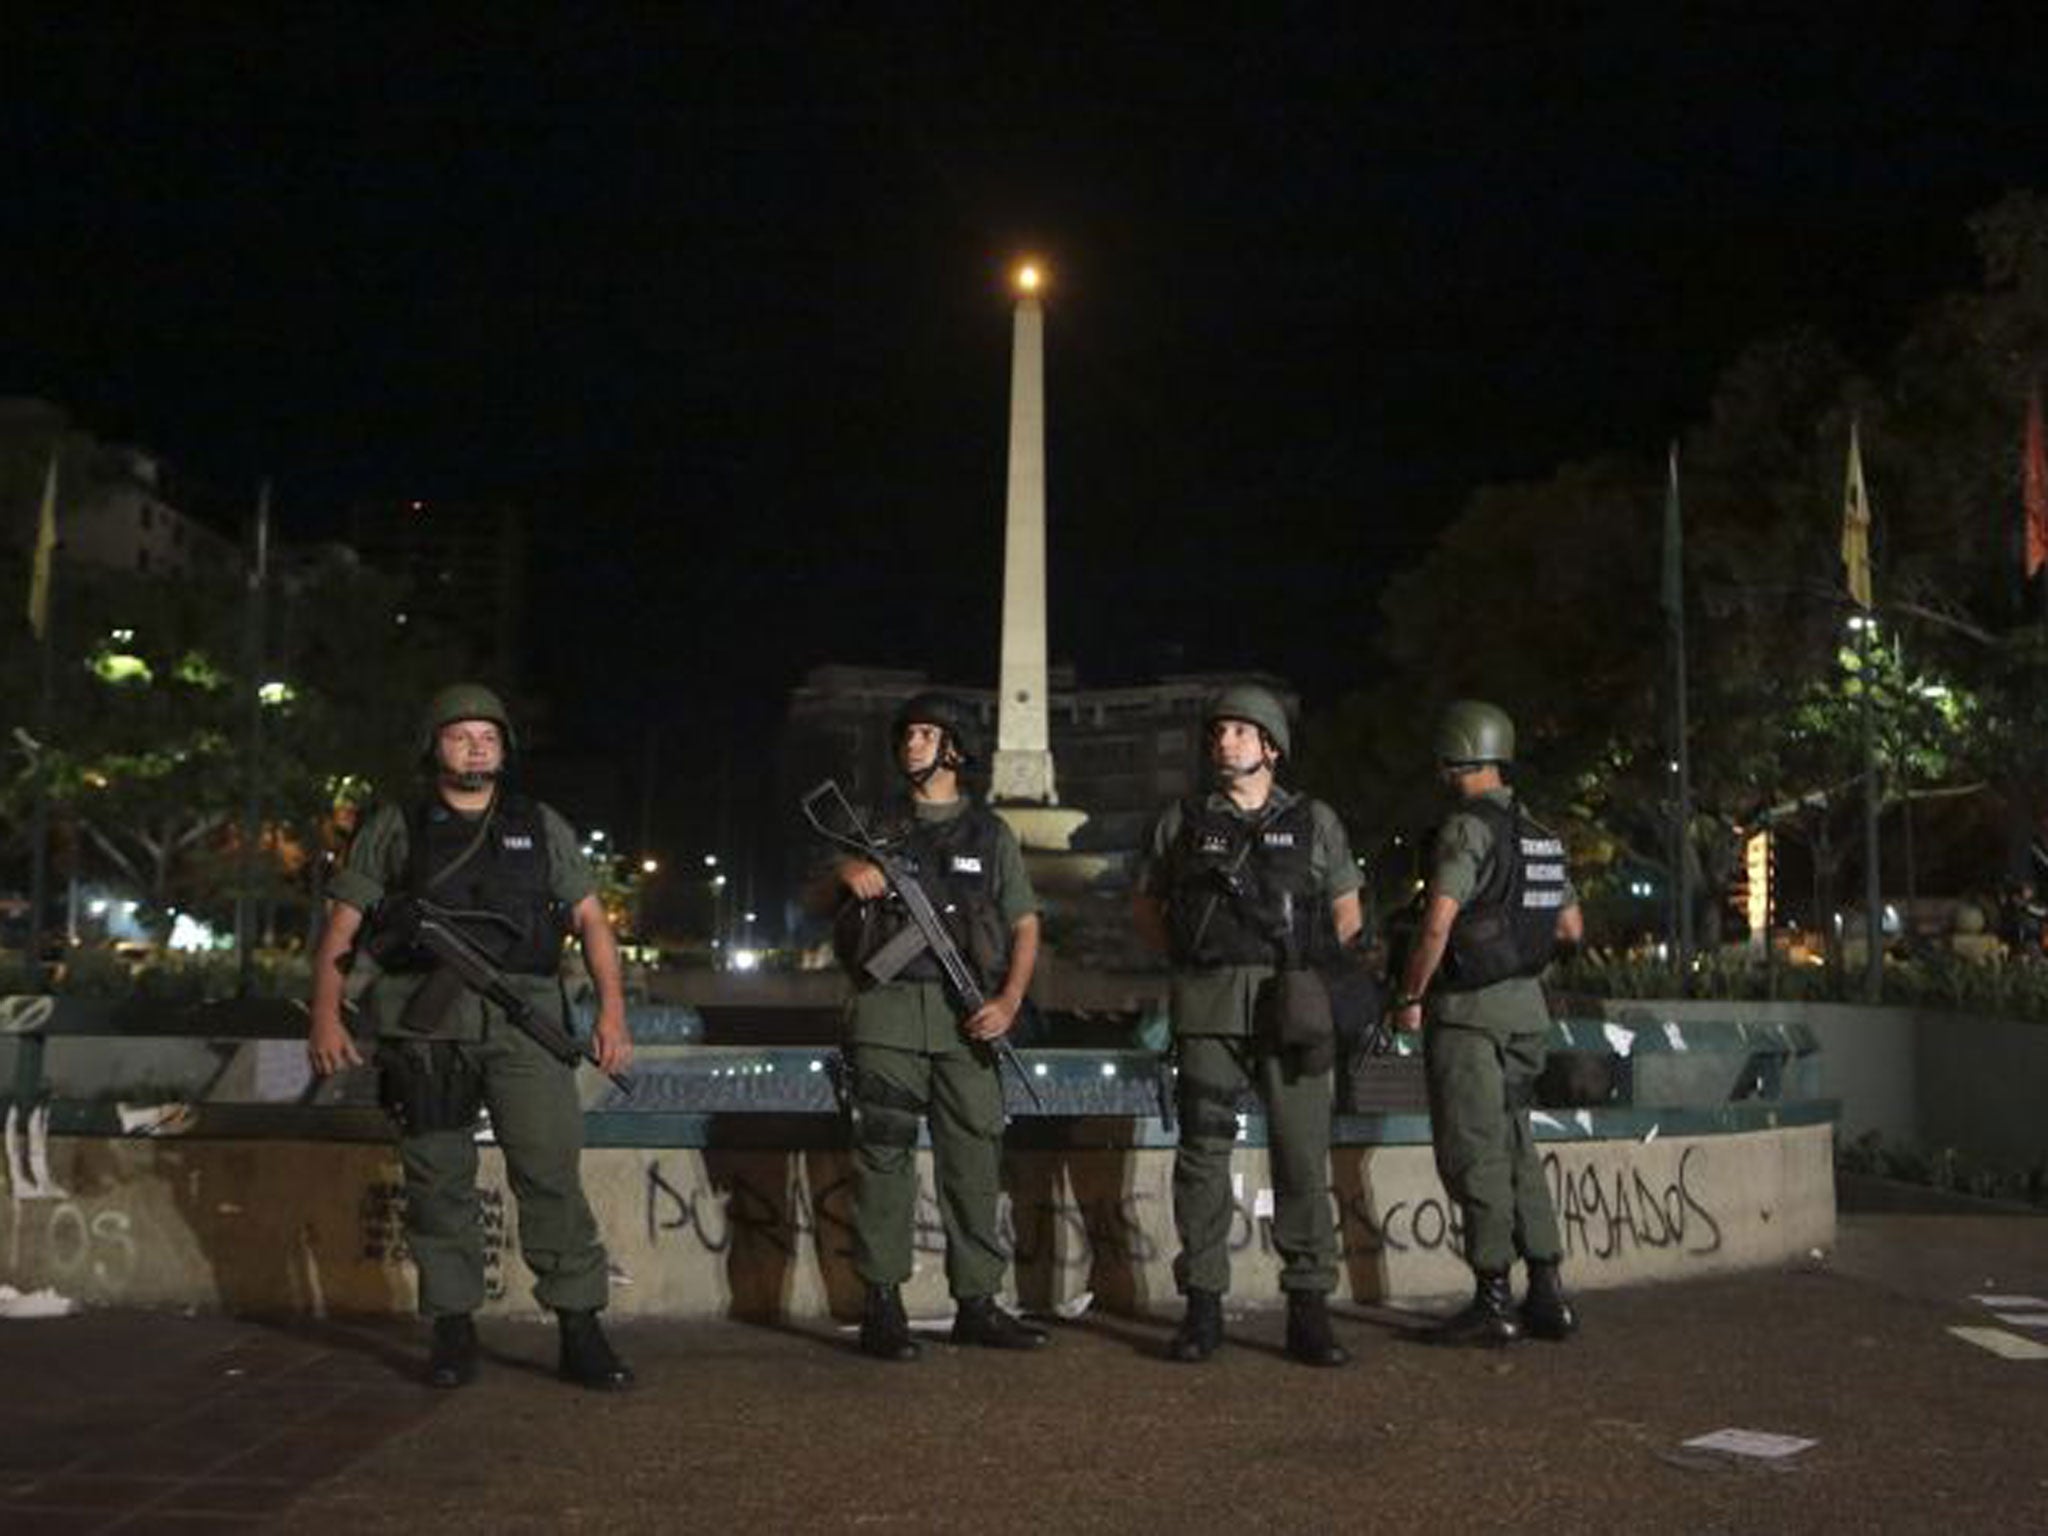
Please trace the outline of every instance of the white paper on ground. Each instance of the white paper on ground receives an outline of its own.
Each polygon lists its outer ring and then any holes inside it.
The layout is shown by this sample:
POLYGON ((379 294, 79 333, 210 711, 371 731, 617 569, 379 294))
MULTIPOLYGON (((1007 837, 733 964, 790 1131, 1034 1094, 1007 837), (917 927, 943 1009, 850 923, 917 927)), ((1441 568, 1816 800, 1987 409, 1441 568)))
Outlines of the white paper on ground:
POLYGON ((2048 1345, 1996 1328, 1951 1326, 1948 1330, 1952 1335, 1974 1344, 2006 1359, 2019 1360, 2037 1360, 2048 1359, 2048 1345))
POLYGON ((49 1287, 24 1294, 10 1286, 0 1285, 0 1318, 22 1320, 66 1316, 78 1311, 76 1302, 49 1287))
POLYGON ((2048 1301, 2033 1296, 1987 1294, 1979 1294, 1970 1298, 1987 1307, 1999 1309, 2048 1308, 2048 1301))
POLYGON ((1722 1452, 1765 1459, 1777 1459, 1793 1455, 1818 1443, 1815 1439, 1745 1429, 1727 1428, 1681 1442, 1685 1448, 1722 1452))

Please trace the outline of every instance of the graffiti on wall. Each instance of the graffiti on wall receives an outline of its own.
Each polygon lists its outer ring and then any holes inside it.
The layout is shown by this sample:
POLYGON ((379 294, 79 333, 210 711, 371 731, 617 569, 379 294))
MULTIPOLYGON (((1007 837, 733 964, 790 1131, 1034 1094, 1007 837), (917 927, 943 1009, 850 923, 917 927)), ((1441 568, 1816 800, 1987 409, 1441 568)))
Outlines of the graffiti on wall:
MULTIPOLYGON (((1654 1173, 1635 1163, 1607 1164, 1554 1149, 1542 1161, 1568 1258, 1607 1263, 1644 1251, 1703 1258, 1721 1250, 1724 1226, 1711 1198, 1706 1149, 1691 1145, 1668 1173, 1654 1173)), ((644 1165, 643 1208, 646 1241, 652 1248, 683 1241, 714 1255, 727 1254, 737 1240, 759 1241, 788 1256, 815 1242, 831 1257, 852 1254, 854 1180, 849 1173, 812 1192, 793 1163, 785 1183, 767 1189, 744 1177, 721 1178, 716 1184, 678 1172, 673 1164, 653 1157, 644 1165)), ((1005 1252, 1018 1264, 1084 1271, 1099 1262, 1143 1267, 1172 1256, 1170 1200, 1145 1189, 1077 1199, 1063 1189, 1057 1197, 1000 1201, 1005 1252)), ((1462 1254, 1463 1220, 1456 1204, 1432 1183, 1430 1194, 1379 1204, 1370 1188, 1330 1190, 1341 1258, 1416 1252, 1462 1254)), ((1228 1245, 1233 1253, 1274 1252, 1271 1219, 1240 1195, 1235 1204, 1228 1245)), ((939 1256, 946 1246, 939 1206, 928 1176, 921 1172, 913 1216, 913 1250, 939 1256)))

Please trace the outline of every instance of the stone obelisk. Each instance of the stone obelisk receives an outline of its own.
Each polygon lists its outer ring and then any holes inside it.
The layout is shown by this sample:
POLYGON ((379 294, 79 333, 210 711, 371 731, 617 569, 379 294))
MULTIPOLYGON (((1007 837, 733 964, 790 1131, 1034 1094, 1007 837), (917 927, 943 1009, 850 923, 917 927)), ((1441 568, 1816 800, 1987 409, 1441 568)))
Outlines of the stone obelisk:
POLYGON ((1028 261, 1015 272, 1002 620, 996 746, 992 770, 992 797, 1027 847, 1062 849, 1086 815, 1058 807, 1050 733, 1046 585, 1045 402, 1043 356, 1043 269, 1028 261))

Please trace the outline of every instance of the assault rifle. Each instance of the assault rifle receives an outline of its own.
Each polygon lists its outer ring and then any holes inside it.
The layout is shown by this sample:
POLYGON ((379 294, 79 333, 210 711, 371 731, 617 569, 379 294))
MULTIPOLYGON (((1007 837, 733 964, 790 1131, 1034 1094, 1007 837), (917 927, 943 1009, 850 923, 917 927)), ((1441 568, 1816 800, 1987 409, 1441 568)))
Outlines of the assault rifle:
MULTIPOLYGON (((442 969, 428 980, 421 993, 438 986, 469 988, 497 1006, 512 1024, 565 1065, 586 1061, 598 1065, 594 1049, 587 1050, 551 1019, 537 1011, 494 960, 463 931, 461 923, 494 923, 514 932, 510 920, 498 913, 456 911, 408 894, 387 895, 377 906, 370 952, 373 959, 410 950, 426 952, 439 962, 442 969)), ((605 1074, 625 1095, 633 1092, 633 1078, 623 1071, 605 1074)), ((435 1000, 426 1005, 438 1009, 442 1004, 435 1000)))
MULTIPOLYGON (((825 780, 803 796, 800 803, 804 819, 823 840, 878 868, 895 898, 901 902, 912 922, 865 962, 863 968, 877 983, 892 980, 912 961, 928 950, 940 968, 947 989, 965 1019, 981 1009, 988 1001, 981 985, 917 878, 866 828, 835 780, 825 780), (828 805, 840 825, 829 825, 819 811, 820 804, 828 805)), ((1005 1036, 977 1043, 992 1051, 999 1067, 1009 1067, 1037 1111, 1043 1113, 1044 1104, 1013 1046, 1005 1036)))

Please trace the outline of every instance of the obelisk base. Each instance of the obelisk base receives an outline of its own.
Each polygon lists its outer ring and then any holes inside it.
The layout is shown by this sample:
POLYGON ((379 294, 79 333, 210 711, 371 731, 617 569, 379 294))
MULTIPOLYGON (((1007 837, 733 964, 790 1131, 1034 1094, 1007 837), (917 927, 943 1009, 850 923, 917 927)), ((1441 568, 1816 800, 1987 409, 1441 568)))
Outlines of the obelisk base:
POLYGON ((1088 820, 1087 813, 1076 808, 1053 805, 1016 802, 1006 803, 997 798, 991 807, 1011 828, 1024 850, 1060 852, 1070 849, 1073 835, 1088 820))

